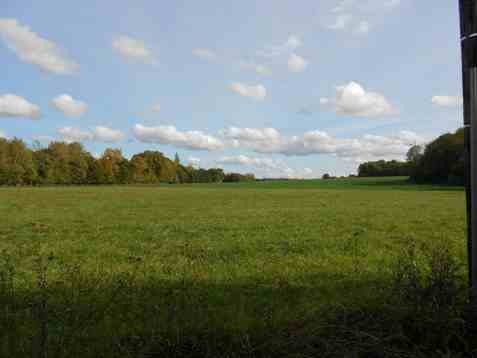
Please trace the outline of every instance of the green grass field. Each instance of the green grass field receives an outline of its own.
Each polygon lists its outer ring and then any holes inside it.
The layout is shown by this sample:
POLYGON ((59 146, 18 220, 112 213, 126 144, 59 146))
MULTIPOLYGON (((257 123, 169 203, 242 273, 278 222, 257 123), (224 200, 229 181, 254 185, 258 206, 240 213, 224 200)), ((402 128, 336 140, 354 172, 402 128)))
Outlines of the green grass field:
POLYGON ((1 315, 0 352, 16 357, 31 356, 36 351, 48 352, 48 357, 141 356, 281 356, 325 350, 315 342, 331 313, 346 308, 361 310, 385 304, 391 293, 397 262, 408 254, 410 246, 417 248, 417 265, 431 252, 449 252, 458 264, 457 277, 465 281, 465 196, 462 188, 408 185, 402 178, 358 179, 247 183, 241 184, 141 186, 0 188, 0 299, 1 315))

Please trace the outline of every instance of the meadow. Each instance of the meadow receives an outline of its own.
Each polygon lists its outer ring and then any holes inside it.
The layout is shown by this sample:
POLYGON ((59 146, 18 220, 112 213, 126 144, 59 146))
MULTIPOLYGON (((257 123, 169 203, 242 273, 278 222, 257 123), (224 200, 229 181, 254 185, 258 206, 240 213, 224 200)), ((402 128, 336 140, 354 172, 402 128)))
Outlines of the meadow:
POLYGON ((465 195, 462 188, 409 185, 403 178, 383 178, 214 184, 142 186, 0 187, 0 354, 13 357, 151 357, 196 356, 213 357, 346 356, 442 356, 454 350, 467 354, 474 347, 466 346, 465 330, 457 312, 465 299, 466 262, 465 195), (417 320, 407 326, 410 317, 417 320))

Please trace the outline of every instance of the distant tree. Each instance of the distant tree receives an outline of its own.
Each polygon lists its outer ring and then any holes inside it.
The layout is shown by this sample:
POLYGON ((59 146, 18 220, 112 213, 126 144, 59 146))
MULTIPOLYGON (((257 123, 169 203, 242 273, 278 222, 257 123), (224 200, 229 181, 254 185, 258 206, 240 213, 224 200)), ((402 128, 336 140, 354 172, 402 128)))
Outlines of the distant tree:
POLYGON ((75 184, 115 184, 138 183, 158 183, 162 182, 177 183, 219 183, 223 181, 256 181, 254 174, 225 173, 221 168, 197 169, 191 166, 181 166, 178 154, 171 160, 158 151, 146 151, 135 155, 129 160, 124 157, 120 149, 107 148, 103 153, 100 158, 96 158, 86 151, 80 143, 50 142, 47 148, 42 147, 39 143, 34 143, 33 148, 28 148, 23 141, 16 139, 11 140, 0 138, 0 185, 60 184, 64 185, 75 184))
POLYGON ((138 183, 142 183, 146 182, 146 168, 147 166, 146 161, 143 156, 134 155, 131 159, 130 163, 131 165, 131 174, 133 182, 138 183))
POLYGON ((79 143, 72 143, 68 145, 68 163, 71 181, 70 183, 75 184, 83 184, 87 183, 89 160, 90 154, 84 150, 83 146, 79 143))
POLYGON ((101 157, 98 161, 102 174, 101 183, 106 184, 111 184, 115 183, 118 184, 127 182, 127 179, 124 179, 124 173, 121 173, 125 160, 120 149, 107 148, 101 157))
POLYGON ((96 158, 91 157, 88 163, 87 183, 90 184, 101 184, 105 183, 105 175, 103 170, 103 166, 101 165, 100 164, 99 160, 94 159, 96 158))
POLYGON ((410 176, 411 172, 409 163, 405 162, 401 162, 394 160, 388 161, 382 160, 378 160, 380 161, 366 162, 359 165, 358 172, 358 176, 363 177, 374 177, 397 176, 410 176))
POLYGON ((186 167, 179 165, 176 172, 177 182, 182 183, 191 183, 192 181, 192 173, 194 169, 191 167, 190 166, 186 167))
POLYGON ((322 176, 322 179, 326 180, 331 178, 330 174, 326 173, 322 176))
POLYGON ((223 170, 219 168, 212 168, 207 171, 207 175, 209 179, 209 182, 214 182, 218 183, 223 182, 225 176, 223 170))
POLYGON ((408 162, 413 164, 417 164, 422 157, 423 153, 423 147, 419 145, 413 145, 408 151, 406 155, 407 160, 408 162))
POLYGON ((177 152, 175 153, 174 162, 177 166, 178 165, 180 164, 180 158, 177 152))
POLYGON ((413 175, 414 181, 422 183, 424 182, 456 184, 459 185, 464 184, 465 177, 464 154, 464 130, 460 129, 453 133, 447 133, 440 136, 432 142, 427 145, 422 156, 419 160, 418 164, 413 175))
POLYGON ((0 184, 7 185, 29 185, 37 183, 37 172, 34 164, 32 151, 28 148, 22 140, 16 138, 9 141, 5 139, 0 139, 0 184))
POLYGON ((254 181, 256 180, 255 175, 250 173, 243 175, 244 174, 234 173, 228 173, 224 175, 224 182, 239 182, 254 181))
POLYGON ((408 150, 406 157, 407 162, 389 161, 383 160, 363 163, 358 167, 358 176, 409 176, 412 181, 419 183, 429 183, 463 185, 465 180, 464 145, 464 131, 462 128, 453 133, 445 133, 424 147, 415 145, 408 150))
POLYGON ((33 152, 33 156, 38 176, 38 184, 53 184, 52 174, 53 172, 53 160, 48 150, 49 149, 41 149, 33 152))

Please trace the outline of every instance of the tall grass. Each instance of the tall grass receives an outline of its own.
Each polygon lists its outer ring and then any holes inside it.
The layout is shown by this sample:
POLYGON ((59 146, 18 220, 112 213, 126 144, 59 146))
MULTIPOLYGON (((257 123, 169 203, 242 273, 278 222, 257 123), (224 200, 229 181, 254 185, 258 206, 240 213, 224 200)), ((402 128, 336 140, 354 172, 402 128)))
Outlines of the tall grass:
MULTIPOLYGON (((262 306, 260 312, 246 312, 246 305, 251 302, 246 296, 251 290, 264 290, 259 287, 209 286, 185 280, 178 283, 154 282, 138 260, 129 274, 112 274, 102 271, 94 278, 76 266, 67 264, 55 265, 53 257, 38 256, 34 273, 35 281, 19 277, 7 252, 3 253, 0 268, 0 343, 0 351, 3 357, 181 357, 189 356, 206 357, 270 357, 301 356, 340 357, 467 357, 477 353, 477 337, 468 329, 464 316, 467 293, 462 268, 447 245, 428 249, 409 242, 408 247, 398 255, 382 280, 376 281, 355 272, 348 283, 351 290, 355 281, 375 292, 374 299, 363 302, 357 296, 354 303, 343 305, 328 304, 305 318, 280 320, 275 316, 279 313, 273 303, 262 306), (260 315, 260 323, 246 330, 224 323, 224 310, 230 310, 228 319, 250 319, 252 314, 260 315), (229 307, 215 307, 208 299, 220 290, 223 296, 228 289, 234 298, 229 307)), ((274 290, 279 302, 307 292, 289 287, 285 284, 274 290)))

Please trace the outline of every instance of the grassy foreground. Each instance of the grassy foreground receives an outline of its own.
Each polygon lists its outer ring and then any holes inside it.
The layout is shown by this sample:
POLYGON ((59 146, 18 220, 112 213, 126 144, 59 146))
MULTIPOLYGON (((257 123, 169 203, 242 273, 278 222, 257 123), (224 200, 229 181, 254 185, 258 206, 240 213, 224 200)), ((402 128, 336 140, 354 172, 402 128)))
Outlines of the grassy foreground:
POLYGON ((459 315, 465 295, 465 210, 464 193, 462 189, 410 186, 398 177, 376 180, 301 181, 252 183, 233 185, 205 185, 149 187, 133 186, 33 188, 0 188, 0 356, 11 357, 143 357, 202 356, 219 357, 336 356, 444 356, 453 352, 468 354, 473 349, 459 315))

